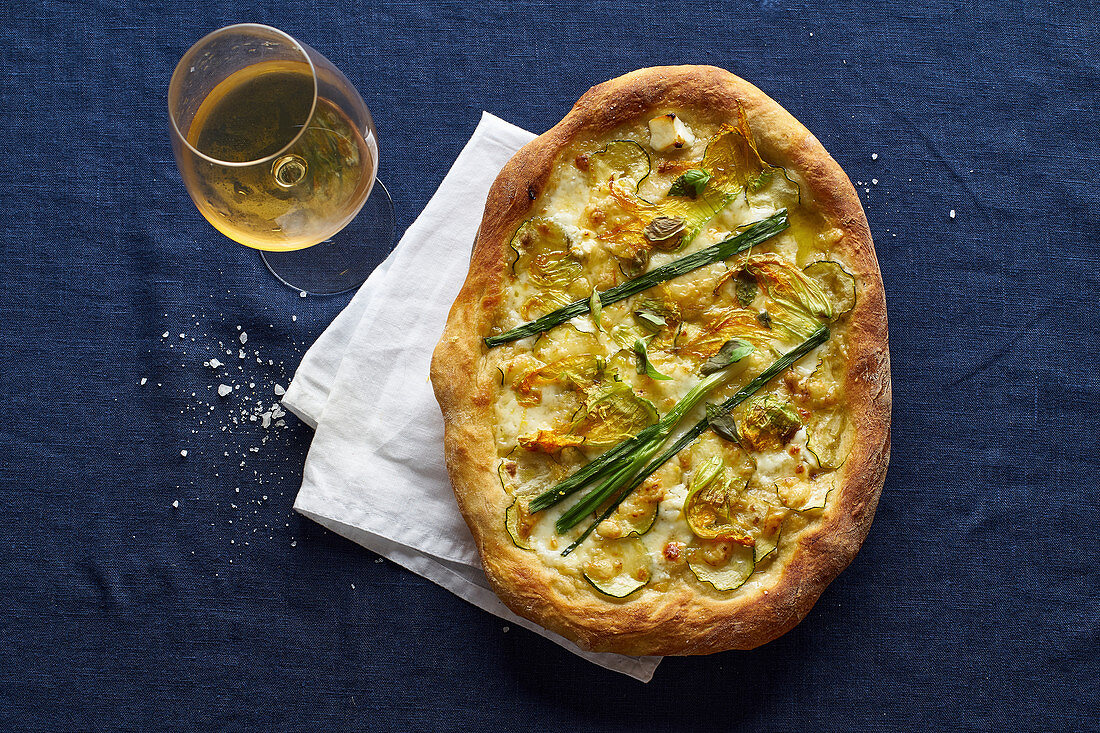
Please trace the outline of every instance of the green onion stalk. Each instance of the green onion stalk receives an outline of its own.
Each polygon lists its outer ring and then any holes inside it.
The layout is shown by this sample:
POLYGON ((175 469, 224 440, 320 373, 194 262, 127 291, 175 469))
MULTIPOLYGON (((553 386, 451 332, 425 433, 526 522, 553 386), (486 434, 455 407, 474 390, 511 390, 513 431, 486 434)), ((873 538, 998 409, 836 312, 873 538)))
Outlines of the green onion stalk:
MULTIPOLYGON (((661 266, 598 294, 598 299, 602 307, 628 298, 651 287, 702 267, 735 255, 763 242, 788 228, 789 221, 786 209, 782 209, 774 214, 753 224, 742 233, 661 266)), ((573 318, 590 312, 597 296, 594 292, 591 297, 583 298, 534 320, 495 336, 484 339, 486 346, 490 348, 524 338, 550 329, 573 318)))
MULTIPOLYGON (((664 443, 672 427, 658 438, 656 432, 643 440, 640 445, 621 454, 614 469, 614 474, 564 514, 556 524, 557 532, 562 533, 572 528, 597 507, 610 499, 609 505, 561 555, 566 556, 579 546, 595 529, 615 511, 620 503, 666 462, 699 437, 710 427, 710 420, 728 413, 751 396, 771 380, 828 339, 830 334, 828 328, 822 325, 805 341, 781 357, 732 396, 718 405, 708 416, 695 424, 655 459, 649 460, 664 443)), ((687 400, 686 396, 666 417, 670 416, 687 400)), ((696 387, 700 388, 720 373, 713 375, 696 387)), ((678 411, 677 421, 691 408, 678 411)), ((696 397, 692 407, 702 398, 696 397)), ((642 437, 641 432, 635 439, 642 437)))

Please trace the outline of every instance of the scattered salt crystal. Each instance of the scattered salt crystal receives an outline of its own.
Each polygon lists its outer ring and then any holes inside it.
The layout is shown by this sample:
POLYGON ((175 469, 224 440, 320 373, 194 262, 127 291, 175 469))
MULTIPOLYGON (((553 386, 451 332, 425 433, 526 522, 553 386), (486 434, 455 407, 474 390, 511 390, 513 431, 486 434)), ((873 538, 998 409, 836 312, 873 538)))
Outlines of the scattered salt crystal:
POLYGON ((170 334, 168 331, 167 331, 162 334, 162 338, 168 338, 170 334))
POLYGON ((307 293, 304 291, 300 291, 300 297, 303 298, 307 297, 307 293))
POLYGON ((380 557, 378 558, 376 558, 374 562, 377 564, 385 562, 384 561, 384 559, 380 557))
POLYGON ((222 366, 224 364, 216 358, 212 358, 208 363, 210 368, 216 369, 222 366))
POLYGON ((180 333, 179 336, 180 339, 185 339, 186 337, 185 333, 180 333))
POLYGON ((219 396, 224 397, 230 394, 233 390, 229 385, 223 384, 218 385, 218 392, 219 396))
POLYGON ((140 381, 140 385, 143 386, 148 382, 147 378, 142 377, 140 381))
POLYGON ((949 213, 950 218, 952 218, 952 219, 956 218, 956 212, 953 208, 949 213))
POLYGON ((239 339, 241 344, 245 344, 248 340, 248 336, 246 332, 242 332, 239 336, 239 339))
POLYGON ((504 633, 508 633, 510 631, 510 627, 508 626, 503 626, 502 630, 504 633))
POLYGON ((246 358, 246 355, 243 349, 238 350, 238 359, 242 359, 246 358))
POLYGON ((292 315, 292 322, 296 322, 297 320, 297 315, 292 315))
POLYGON ((351 589, 355 590, 355 585, 353 582, 351 585, 351 589))
POLYGON ((294 540, 290 543, 291 545, 291 547, 296 547, 297 543, 296 540, 294 540))
POLYGON ((879 184, 878 183, 878 179, 877 178, 873 178, 872 180, 872 184, 875 185, 879 184))
POLYGON ((271 423, 271 412, 266 412, 261 416, 262 420, 262 427, 266 429, 270 427, 271 423))
POLYGON ((275 383, 274 388, 274 394, 278 396, 285 395, 286 391, 281 385, 275 383))
POLYGON ((254 382, 250 382, 249 384, 249 388, 252 389, 254 389, 256 385, 255 384, 254 382))
POLYGON ((877 160, 878 158, 879 157, 877 153, 873 153, 871 156, 872 160, 877 160))
POLYGON ((173 508, 178 508, 179 506, 179 502, 178 500, 174 500, 172 504, 173 508))
POLYGON ((183 457, 187 457, 188 453, 189 452, 185 449, 183 449, 180 451, 180 455, 183 457))

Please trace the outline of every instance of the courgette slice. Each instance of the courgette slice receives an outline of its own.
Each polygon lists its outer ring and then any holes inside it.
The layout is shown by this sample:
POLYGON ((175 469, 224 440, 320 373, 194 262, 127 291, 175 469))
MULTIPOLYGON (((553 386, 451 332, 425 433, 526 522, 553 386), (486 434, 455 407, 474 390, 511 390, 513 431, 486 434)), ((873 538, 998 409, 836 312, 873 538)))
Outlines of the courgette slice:
POLYGON ((548 364, 559 362, 572 357, 590 357, 598 352, 599 341, 596 335, 576 328, 573 324, 567 322, 552 330, 541 333, 536 339, 532 347, 532 354, 540 360, 548 364))
POLYGON ((612 447, 628 439, 657 422, 658 414, 653 404, 638 394, 625 382, 615 380, 593 385, 585 390, 584 403, 574 416, 568 431, 570 435, 582 437, 586 446, 597 447, 612 447))
POLYGON ((700 582, 708 583, 720 591, 729 591, 737 589, 745 583, 752 574, 755 568, 754 548, 740 543, 731 541, 713 541, 693 549, 692 556, 687 566, 700 582))
POLYGON ((631 140, 614 140, 607 143, 605 147, 589 155, 589 172, 596 182, 620 181, 631 180, 631 193, 636 193, 641 183, 651 172, 651 160, 649 155, 639 143, 631 140))
POLYGON ((775 483, 775 490, 784 506, 794 511, 801 512, 825 509, 829 493, 835 488, 836 480, 832 474, 823 474, 810 481, 805 481, 794 478, 783 479, 775 483))
POLYGON ((536 217, 522 223, 510 241, 510 247, 516 255, 510 266, 513 274, 526 273, 527 280, 539 291, 522 305, 521 312, 525 318, 530 318, 532 314, 549 312, 568 304, 592 290, 582 265, 570 251, 570 237, 561 225, 551 219, 536 217))
POLYGON ((764 515, 754 547, 754 562, 759 563, 777 550, 779 544, 784 522, 789 513, 787 509, 782 507, 768 507, 764 515))
POLYGON ((604 540, 593 544, 587 554, 582 571, 583 575, 587 581, 603 594, 617 598, 624 598, 638 591, 649 582, 651 575, 651 559, 644 544, 637 536, 620 539, 604 540))
POLYGON ((750 402, 737 426, 737 434, 744 445, 757 450, 776 450, 786 445, 802 426, 801 418, 791 403, 771 394, 755 398, 750 402))
POLYGON ((531 530, 535 520, 527 511, 527 500, 521 497, 516 499, 506 510, 505 519, 505 526, 508 533, 516 547, 526 550, 535 550, 534 546, 530 543, 531 530))
POLYGON ((836 320, 848 313, 856 306, 856 282, 854 276, 849 273, 837 262, 830 260, 824 260, 812 263, 803 268, 803 272, 818 281, 834 307, 834 312, 831 320, 836 320))
POLYGON ((836 469, 843 465, 847 457, 847 451, 844 439, 844 431, 846 420, 841 412, 834 410, 814 412, 807 427, 807 438, 806 449, 817 458, 820 468, 827 470, 836 469))
POLYGON ((497 470, 498 478, 504 491, 509 492, 510 478, 514 479, 516 477, 513 474, 516 470, 515 462, 506 457, 498 461, 497 470), (507 464, 512 463, 511 467, 507 464))

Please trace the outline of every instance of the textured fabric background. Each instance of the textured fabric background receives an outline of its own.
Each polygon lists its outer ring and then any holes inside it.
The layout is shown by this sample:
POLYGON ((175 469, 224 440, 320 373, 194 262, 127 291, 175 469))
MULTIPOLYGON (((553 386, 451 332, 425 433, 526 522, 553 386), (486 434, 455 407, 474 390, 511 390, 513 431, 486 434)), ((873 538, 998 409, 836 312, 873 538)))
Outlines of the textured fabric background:
POLYGON ((301 729, 449 730, 484 721, 487 730, 837 730, 1096 730, 1100 645, 1096 412, 1100 401, 1097 152, 1100 14, 1095 3, 751 2, 334 2, 97 2, 6 3, 0 11, 0 197, 0 729, 301 729), (485 110, 536 132, 552 126, 590 85, 643 65, 689 62, 720 64, 760 86, 812 129, 858 184, 874 235, 888 293, 894 385, 893 456, 877 518, 861 553, 796 630, 759 650, 665 661, 648 687, 594 667, 534 635, 501 622, 290 512, 311 431, 295 420, 267 429, 247 417, 271 409, 274 384, 286 385, 301 355, 350 297, 304 298, 274 282, 253 252, 223 239, 198 215, 179 182, 168 140, 164 95, 173 66, 190 44, 213 28, 245 19, 274 24, 320 49, 356 83, 374 112, 382 146, 382 177, 395 197, 399 229, 413 221, 485 110), (222 381, 241 388, 223 401, 214 392, 222 381), (226 363, 220 376, 202 363, 213 356, 226 363))

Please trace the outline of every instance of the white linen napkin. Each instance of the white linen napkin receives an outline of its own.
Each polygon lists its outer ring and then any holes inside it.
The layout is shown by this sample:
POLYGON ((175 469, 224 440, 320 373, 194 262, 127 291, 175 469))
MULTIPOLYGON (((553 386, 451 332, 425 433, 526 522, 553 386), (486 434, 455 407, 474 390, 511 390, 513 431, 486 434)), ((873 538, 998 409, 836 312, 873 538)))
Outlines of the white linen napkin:
POLYGON ((430 358, 464 278, 488 189, 505 162, 534 135, 484 112, 480 123, 431 200, 386 260, 374 271, 349 304, 306 353, 282 403, 316 430, 294 508, 305 516, 436 583, 486 611, 542 635, 596 664, 648 683, 662 658, 591 653, 513 613, 494 595, 483 572, 472 537, 459 512, 442 458, 443 421, 429 381, 430 358))

